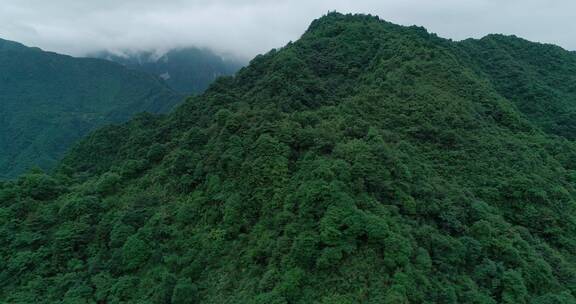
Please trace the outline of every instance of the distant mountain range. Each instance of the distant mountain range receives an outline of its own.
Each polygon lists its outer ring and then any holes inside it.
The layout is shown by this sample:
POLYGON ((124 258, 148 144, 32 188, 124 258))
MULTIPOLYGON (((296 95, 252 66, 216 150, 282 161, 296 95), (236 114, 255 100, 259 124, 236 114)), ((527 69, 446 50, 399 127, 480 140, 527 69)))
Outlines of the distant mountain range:
POLYGON ((233 74, 243 66, 244 62, 232 59, 227 59, 207 49, 189 47, 170 50, 164 53, 160 53, 156 51, 126 51, 118 54, 107 51, 98 52, 91 55, 93 57, 105 59, 116 62, 131 68, 149 73, 161 78, 172 88, 177 91, 184 94, 197 94, 203 92, 217 77, 233 74))
POLYGON ((102 59, 76 58, 25 46, 19 43, 0 39, 0 143, 0 179, 13 177, 32 167, 51 168, 68 148, 81 137, 95 128, 107 124, 125 121, 138 112, 165 113, 169 111, 183 99, 182 95, 171 88, 158 78, 143 72, 125 67, 119 64, 102 59))

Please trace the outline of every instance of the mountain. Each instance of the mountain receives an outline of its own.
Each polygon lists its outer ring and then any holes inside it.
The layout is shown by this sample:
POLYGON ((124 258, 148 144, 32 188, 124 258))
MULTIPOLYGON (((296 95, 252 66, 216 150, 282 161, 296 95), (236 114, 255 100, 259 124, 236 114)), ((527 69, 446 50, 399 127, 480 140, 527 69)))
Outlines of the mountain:
POLYGON ((217 77, 231 75, 238 71, 244 65, 240 61, 224 58, 207 49, 190 47, 173 49, 163 54, 156 51, 127 51, 119 54, 103 51, 91 56, 101 58, 113 61, 134 69, 146 72, 157 76, 163 79, 170 87, 179 92, 186 95, 202 93, 217 77))
POLYGON ((0 179, 11 178, 35 166, 47 169, 51 168, 61 157, 71 144, 97 127, 111 123, 124 122, 139 112, 166 113, 181 100, 180 95, 169 88, 159 80, 141 72, 130 70, 118 64, 103 60, 76 58, 43 51, 38 48, 30 48, 15 42, 0 40, 0 121, 2 125, 0 129, 0 179))
POLYGON ((547 132, 576 140, 576 53, 567 51, 557 46, 545 44, 533 43, 514 36, 490 35, 480 40, 466 40, 460 45, 474 58, 475 66, 486 75, 496 89, 501 95, 514 103, 516 107, 532 121, 547 132))
POLYGON ((331 13, 313 22, 299 40, 255 58, 233 77, 220 78, 202 95, 192 97, 167 116, 142 115, 125 124, 97 130, 72 149, 51 176, 37 171, 0 185, 0 301, 11 303, 519 303, 541 304, 576 303, 576 215, 575 210, 576 144, 569 138, 556 133, 504 84, 497 83, 509 74, 529 82, 526 89, 545 85, 567 94, 550 101, 558 108, 569 108, 569 90, 548 80, 562 75, 562 70, 549 71, 530 64, 533 60, 553 60, 548 64, 567 67, 572 59, 567 52, 554 47, 555 55, 532 58, 525 46, 550 48, 509 37, 498 37, 503 45, 483 46, 490 37, 477 41, 455 42, 437 37, 422 28, 397 26, 372 16, 331 13))

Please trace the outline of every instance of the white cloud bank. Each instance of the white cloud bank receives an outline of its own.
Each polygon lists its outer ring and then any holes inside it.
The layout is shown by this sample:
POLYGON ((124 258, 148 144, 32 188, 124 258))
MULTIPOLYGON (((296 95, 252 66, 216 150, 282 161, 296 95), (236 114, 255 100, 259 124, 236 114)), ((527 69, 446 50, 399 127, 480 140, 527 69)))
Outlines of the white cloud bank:
POLYGON ((370 13, 389 21, 405 25, 420 25, 441 36, 458 40, 470 37, 478 38, 490 33, 514 34, 530 40, 557 44, 568 49, 576 50, 576 1, 570 0, 355 0, 294 0, 290 1, 260 0, 42 0, 0 0, 0 37, 49 50, 75 55, 80 55, 99 50, 142 49, 165 49, 191 45, 211 48, 221 52, 235 54, 241 57, 248 58, 296 39, 303 33, 311 21, 332 10, 344 13, 370 13))

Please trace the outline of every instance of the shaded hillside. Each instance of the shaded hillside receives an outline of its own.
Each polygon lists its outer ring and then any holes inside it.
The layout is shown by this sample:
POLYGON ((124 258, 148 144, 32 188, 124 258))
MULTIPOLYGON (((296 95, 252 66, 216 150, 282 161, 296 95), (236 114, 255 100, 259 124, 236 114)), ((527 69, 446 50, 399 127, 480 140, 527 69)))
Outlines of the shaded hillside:
POLYGON ((110 123, 127 121, 135 113, 144 111, 156 113, 168 112, 173 106, 181 100, 180 96, 152 76, 125 68, 118 64, 96 59, 80 59, 43 51, 37 48, 29 48, 15 42, 0 40, 0 121, 2 125, 0 129, 0 179, 13 177, 32 167, 38 166, 45 169, 51 168, 68 148, 73 143, 96 127, 110 123))
POLYGON ((241 68, 243 64, 236 60, 227 60, 207 49, 190 47, 171 50, 159 56, 156 52, 126 52, 125 54, 117 55, 107 52, 102 52, 93 56, 113 61, 134 69, 144 71, 163 79, 171 87, 175 90, 183 94, 195 94, 202 93, 216 78, 233 74, 241 68))
POLYGON ((464 53, 460 45, 429 34, 423 28, 398 26, 371 16, 332 13, 313 22, 300 40, 255 59, 235 77, 221 78, 204 94, 190 99, 165 118, 143 115, 121 126, 100 129, 72 149, 54 176, 36 172, 0 186, 0 300, 11 303, 292 303, 574 303, 576 290, 575 144, 564 138, 546 134, 535 120, 517 110, 516 102, 504 95, 474 60, 476 55, 464 53))

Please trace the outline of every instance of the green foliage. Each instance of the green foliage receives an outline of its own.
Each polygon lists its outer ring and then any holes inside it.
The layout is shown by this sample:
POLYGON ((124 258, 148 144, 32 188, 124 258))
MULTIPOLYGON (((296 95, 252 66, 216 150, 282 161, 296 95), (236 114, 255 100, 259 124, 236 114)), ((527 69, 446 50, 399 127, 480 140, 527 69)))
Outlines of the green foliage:
POLYGON ((54 178, 41 172, 37 172, 21 176, 17 181, 19 192, 20 193, 26 196, 28 196, 36 200, 48 200, 52 199, 57 196, 61 189, 58 181, 54 178))
MULTIPOLYGON (((436 37, 419 28, 397 26, 370 16, 331 13, 313 23, 300 40, 256 58, 234 77, 218 79, 203 95, 191 98, 166 117, 142 115, 125 124, 98 130, 69 152, 53 175, 34 172, 14 181, 0 183, 0 301, 10 303, 52 302, 123 303, 468 303, 478 304, 513 303, 542 304, 576 302, 576 194, 574 165, 576 146, 569 136, 560 136, 516 104, 522 101, 494 84, 495 75, 478 63, 480 46, 467 50, 469 42, 453 42, 436 37)), ((556 77, 558 71, 543 70, 536 80, 556 77)))
POLYGON ((123 264, 126 269, 131 270, 135 269, 142 265, 149 257, 150 250, 146 242, 142 240, 135 235, 131 235, 127 240, 121 249, 122 253, 122 260, 123 264))
POLYGON ((174 291, 171 300, 173 304, 191 304, 198 303, 197 287, 193 284, 189 278, 185 278, 187 279, 180 280, 174 288, 174 291))

